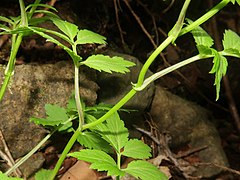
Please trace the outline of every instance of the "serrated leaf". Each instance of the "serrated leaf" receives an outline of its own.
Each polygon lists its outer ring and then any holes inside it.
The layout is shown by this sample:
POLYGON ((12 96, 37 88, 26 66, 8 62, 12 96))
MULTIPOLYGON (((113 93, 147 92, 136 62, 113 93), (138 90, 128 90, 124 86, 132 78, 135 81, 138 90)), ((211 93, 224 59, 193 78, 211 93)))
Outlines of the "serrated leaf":
POLYGON ((128 130, 129 129, 125 128, 124 123, 120 118, 118 114, 119 113, 115 113, 107 119, 106 122, 98 125, 96 127, 98 131, 101 135, 103 139, 104 139, 111 144, 110 145, 116 150, 116 152, 120 153, 122 148, 125 146, 128 141, 128 137, 129 135, 128 130))
POLYGON ((106 152, 111 152, 112 150, 111 151, 111 146, 103 139, 102 139, 100 135, 95 133, 96 132, 83 132, 82 135, 81 133, 77 139, 78 142, 82 145, 90 149, 102 150, 106 152))
POLYGON ((76 26, 76 25, 66 21, 60 20, 62 19, 55 18, 51 18, 52 22, 64 33, 68 36, 71 41, 74 42, 74 39, 77 34, 79 30, 78 31, 78 26, 76 26))
POLYGON ((139 178, 143 180, 166 180, 168 179, 166 175, 161 172, 157 167, 150 163, 145 161, 139 160, 135 161, 133 161, 129 163, 127 168, 126 169, 122 169, 122 171, 124 171, 128 173, 137 178, 139 178))
POLYGON ((138 159, 142 159, 151 157, 151 148, 147 145, 142 142, 142 141, 135 139, 131 139, 133 140, 129 140, 124 147, 124 151, 121 154, 125 156, 134 158, 138 159))
POLYGON ((102 44, 106 44, 106 39, 105 37, 91 31, 84 29, 85 30, 80 30, 77 35, 77 39, 75 43, 76 44, 84 44, 93 43, 102 44))
POLYGON ((115 72, 124 73, 129 72, 128 66, 129 67, 131 67, 135 65, 134 63, 123 59, 122 57, 111 57, 103 55, 93 55, 89 57, 84 61, 80 63, 83 64, 89 67, 97 70, 101 72, 102 71, 104 71, 110 73, 115 72))
POLYGON ((116 163, 112 157, 106 153, 102 151, 98 150, 95 150, 85 149, 78 152, 74 152, 67 155, 71 156, 77 158, 77 159, 86 161, 92 163, 90 167, 90 168, 95 169, 96 169, 99 171, 107 171, 109 176, 110 175, 122 176, 126 173, 123 172, 118 168, 116 163))
POLYGON ((69 119, 66 113, 66 111, 65 109, 60 107, 56 105, 46 104, 45 106, 46 114, 49 116, 46 118, 30 118, 30 121, 34 121, 36 124, 40 124, 45 126, 47 125, 52 126, 56 126, 62 123, 63 123, 69 119))
POLYGON ((223 42, 224 52, 225 52, 238 55, 239 57, 240 53, 240 36, 236 33, 230 30, 226 30, 224 34, 223 42))
POLYGON ((213 51, 215 55, 213 60, 213 64, 214 63, 212 68, 210 72, 208 73, 214 74, 215 72, 215 79, 214 84, 216 87, 216 100, 220 99, 219 98, 220 89, 221 81, 222 77, 226 74, 227 70, 228 63, 226 58, 220 54, 216 51, 213 51))
POLYGON ((41 170, 36 173, 35 176, 35 180, 46 180, 50 179, 50 178, 52 171, 52 170, 41 169, 41 170))
POLYGON ((24 180, 21 178, 13 177, 9 177, 1 172, 0 173, 0 180, 24 180))

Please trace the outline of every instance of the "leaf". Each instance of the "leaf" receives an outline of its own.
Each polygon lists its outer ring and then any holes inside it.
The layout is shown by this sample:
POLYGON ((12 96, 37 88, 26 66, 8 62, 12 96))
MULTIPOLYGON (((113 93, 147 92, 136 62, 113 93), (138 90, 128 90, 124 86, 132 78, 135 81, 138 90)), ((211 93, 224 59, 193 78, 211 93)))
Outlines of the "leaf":
POLYGON ((51 18, 52 22, 64 33, 70 38, 71 42, 74 42, 74 39, 77 34, 79 30, 78 31, 78 26, 76 26, 76 25, 66 21, 60 20, 62 19, 55 18, 51 18))
POLYGON ((36 10, 35 9, 34 14, 39 13, 41 13, 45 15, 49 16, 48 19, 49 21, 50 17, 55 18, 59 18, 59 16, 52 12, 47 10, 36 10))
POLYGON ((129 140, 124 147, 124 152, 123 150, 122 155, 129 157, 135 158, 138 159, 142 159, 151 157, 151 148, 147 145, 142 142, 142 141, 135 139, 131 139, 133 140, 129 140))
POLYGON ((126 144, 128 141, 128 137, 129 135, 128 130, 129 129, 125 128, 124 123, 120 118, 118 114, 119 113, 115 113, 107 119, 106 122, 98 125, 96 127, 99 133, 101 134, 102 138, 109 142, 112 147, 119 153, 121 152, 121 148, 123 148, 126 144))
POLYGON ((139 178, 143 180, 166 180, 168 179, 166 175, 161 172, 157 167, 150 163, 145 161, 139 160, 135 161, 133 161, 129 163, 127 168, 126 169, 122 169, 122 171, 126 171, 124 172, 128 173, 137 178, 139 178))
MULTIPOLYGON (((196 43, 197 48, 200 54, 205 54, 205 55, 209 53, 211 54, 211 51, 207 50, 215 43, 213 43, 213 39, 211 37, 204 29, 199 26, 197 27, 191 31, 192 34, 196 43)), ((189 19, 187 19, 188 23, 190 24, 193 22, 189 19)))
POLYGON ((41 170, 36 173, 35 176, 35 180, 46 180, 50 179, 50 178, 52 171, 52 170, 41 169, 41 170))
POLYGON ((77 35, 77 39, 75 43, 76 45, 79 44, 95 43, 100 44, 106 44, 106 39, 105 37, 91 31, 84 29, 85 30, 80 30, 77 35))
POLYGON ((77 159, 86 161, 92 163, 90 167, 90 168, 95 169, 96 169, 99 171, 107 171, 109 176, 110 175, 122 176, 126 173, 123 172, 118 168, 116 163, 112 157, 106 153, 102 151, 98 150, 95 150, 85 149, 78 152, 74 152, 67 155, 71 156, 77 158, 77 159))
POLYGON ((93 55, 89 57, 84 61, 80 63, 83 64, 89 67, 97 70, 101 72, 102 71, 104 71, 110 73, 115 72, 124 73, 129 72, 128 66, 129 67, 136 65, 132 62, 125 60, 121 57, 111 57, 103 55, 93 55))
POLYGON ((234 32, 230 30, 226 30, 224 34, 223 42, 224 52, 235 55, 239 57, 240 57, 240 38, 237 33, 234 32))
POLYGON ((69 119, 66 113, 66 111, 65 109, 60 107, 56 105, 46 104, 45 106, 46 114, 49 116, 46 118, 30 118, 30 121, 34 121, 37 124, 53 126, 59 125, 59 124, 63 123, 69 119))
POLYGON ((215 72, 215 80, 214 84, 216 87, 216 100, 220 99, 219 98, 220 89, 221 81, 222 77, 226 74, 227 70, 228 63, 226 58, 220 54, 216 50, 214 51, 213 51, 215 55, 213 60, 213 64, 214 63, 212 68, 210 72, 208 73, 214 74, 215 72))
POLYGON ((7 18, 3 16, 0 16, 0 21, 6 22, 13 25, 14 23, 12 20, 7 18))
POLYGON ((103 139, 102 139, 100 135, 95 133, 96 132, 82 132, 84 133, 80 134, 77 140, 80 144, 90 149, 102 150, 106 152, 111 152, 112 150, 110 145, 103 139))
POLYGON ((0 173, 0 180, 24 180, 21 178, 13 177, 9 177, 1 172, 0 173))

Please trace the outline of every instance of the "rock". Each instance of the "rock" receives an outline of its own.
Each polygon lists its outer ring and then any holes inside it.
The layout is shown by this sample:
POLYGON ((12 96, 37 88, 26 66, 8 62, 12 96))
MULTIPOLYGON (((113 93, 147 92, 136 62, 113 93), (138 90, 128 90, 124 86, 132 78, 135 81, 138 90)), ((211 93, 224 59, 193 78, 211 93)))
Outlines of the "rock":
MULTIPOLYGON (((132 83, 136 83, 140 71, 143 65, 138 59, 132 56, 125 54, 114 52, 109 50, 103 53, 106 55, 113 56, 118 56, 135 63, 137 65, 130 68, 130 72, 126 73, 127 74, 113 73, 112 74, 100 72, 97 76, 97 82, 100 87, 100 91, 98 93, 98 101, 101 102, 114 105, 132 89, 132 83)), ((124 108, 136 110, 138 112, 133 112, 126 114, 121 113, 121 116, 125 122, 130 129, 132 124, 138 124, 143 121, 143 113, 151 104, 154 93, 155 88, 153 84, 151 84, 144 90, 135 94, 135 96, 122 107, 124 108)), ((146 77, 152 75, 152 72, 148 71, 146 77)))
MULTIPOLYGON (((0 127, 14 159, 21 157, 26 154, 41 141, 47 132, 40 126, 35 125, 34 123, 29 122, 29 117, 45 117, 44 104, 56 104, 60 106, 66 106, 68 100, 74 90, 74 69, 71 62, 62 61, 55 64, 29 64, 16 66, 13 80, 11 83, 10 90, 7 90, 3 99, 0 103, 0 127), (10 92, 11 89, 12 95, 10 92)), ((88 72, 83 68, 83 73, 80 77, 81 84, 80 93, 87 105, 94 105, 97 98, 96 92, 98 88, 97 84, 93 81, 95 78, 95 73, 88 69, 88 72)), ((3 75, 4 69, 0 66, 0 82, 3 82, 3 75)), ((3 149, 3 145, 0 143, 0 148, 3 149)))
MULTIPOLYGON (((187 144, 192 148, 197 148, 207 146, 207 148, 197 153, 199 158, 201 162, 206 163, 212 163, 224 166, 228 166, 228 162, 224 152, 221 146, 220 138, 215 127, 211 122, 210 114, 203 108, 193 103, 174 95, 160 87, 157 87, 156 90, 155 97, 154 97, 150 113, 154 122, 155 122, 161 133, 162 132, 168 132, 172 138, 170 145, 171 148, 179 147, 184 146, 187 144)), ((205 166, 207 165, 197 167, 195 172, 190 175, 196 176, 200 176, 206 178, 211 177, 220 173, 221 169, 211 166, 205 166)))

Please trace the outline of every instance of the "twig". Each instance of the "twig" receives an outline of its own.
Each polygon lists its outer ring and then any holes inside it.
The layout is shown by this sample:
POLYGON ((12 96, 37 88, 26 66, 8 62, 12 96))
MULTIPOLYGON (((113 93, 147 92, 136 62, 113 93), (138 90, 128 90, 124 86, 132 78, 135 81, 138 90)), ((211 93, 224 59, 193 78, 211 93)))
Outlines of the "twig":
POLYGON ((144 26, 141 21, 137 14, 134 12, 129 3, 128 0, 124 0, 124 2, 134 17, 144 33, 148 38, 153 46, 155 47, 153 48, 157 48, 157 46, 153 39, 144 26))
POLYGON ((209 147, 207 146, 203 146, 201 147, 193 148, 187 151, 183 152, 182 153, 175 156, 177 159, 189 156, 190 155, 203 150, 209 147))
POLYGON ((119 4, 119 0, 118 3, 117 0, 114 0, 114 4, 115 14, 116 21, 120 35, 122 45, 124 46, 125 45, 124 36, 123 38, 123 33, 120 22, 119 21, 118 11, 118 7, 117 3, 119 4))
MULTIPOLYGON (((0 152, 0 156, 7 162, 8 166, 12 167, 15 163, 14 159, 13 159, 8 147, 5 140, 1 129, 0 131, 0 138, 2 142, 4 149, 5 153, 1 151, 0 152)), ((15 173, 17 177, 21 177, 22 175, 21 171, 17 168, 14 172, 15 173)))
MULTIPOLYGON (((235 125, 238 131, 239 134, 240 132, 240 119, 239 114, 237 109, 236 104, 233 97, 229 82, 228 77, 226 74, 224 77, 223 75, 223 80, 226 96, 229 104, 229 108, 232 116, 234 120, 235 125)), ((211 20, 211 26, 214 38, 216 42, 216 47, 219 51, 222 47, 221 42, 218 29, 217 28, 217 23, 215 15, 211 20)), ((209 1, 209 6, 212 6, 212 1, 209 1)))

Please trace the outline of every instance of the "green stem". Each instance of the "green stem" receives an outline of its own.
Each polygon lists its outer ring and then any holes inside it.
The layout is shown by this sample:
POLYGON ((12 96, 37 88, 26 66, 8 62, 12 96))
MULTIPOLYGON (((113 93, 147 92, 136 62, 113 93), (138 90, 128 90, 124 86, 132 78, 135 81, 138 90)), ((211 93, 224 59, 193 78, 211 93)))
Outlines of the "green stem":
POLYGON ((82 127, 84 123, 84 117, 81 101, 79 87, 79 67, 78 67, 75 65, 74 64, 75 70, 75 84, 74 82, 75 86, 75 97, 76 105, 79 117, 79 129, 82 129, 82 127))
MULTIPOLYGON (((121 153, 119 151, 117 154, 117 163, 118 169, 121 169, 121 153)), ((118 176, 117 175, 116 180, 120 180, 120 176, 118 176)))
MULTIPOLYGON (((84 119, 83 108, 81 102, 80 92, 79 87, 79 66, 75 63, 74 62, 75 74, 74 82, 75 90, 75 97, 76 105, 79 117, 79 129, 81 130, 84 123, 84 119)), ((73 51, 76 55, 77 53, 77 48, 75 44, 73 45, 72 46, 73 51)))
MULTIPOLYGON (((29 12, 29 19, 31 19, 33 15, 35 10, 36 10, 37 6, 32 6, 32 7, 29 12)), ((34 4, 39 4, 41 1, 42 0, 35 0, 34 4)))
MULTIPOLYGON (((5 71, 5 77, 2 85, 0 91, 0 101, 2 100, 5 93, 8 85, 10 81, 10 80, 14 73, 14 69, 15 65, 16 57, 18 50, 22 41, 22 34, 19 34, 16 39, 16 41, 14 41, 14 45, 12 45, 11 53, 9 59, 9 61, 7 67, 5 71)), ((15 39, 16 35, 12 35, 14 36, 13 39, 15 39)))
POLYGON ((37 146, 36 146, 27 154, 14 164, 14 166, 12 166, 9 170, 5 172, 6 175, 10 175, 13 171, 20 166, 28 159, 41 147, 58 129, 58 128, 56 129, 49 134, 48 135, 47 134, 45 138, 41 140, 42 141, 38 143, 37 146))
POLYGON ((27 15, 25 9, 24 1, 23 0, 19 0, 19 2, 21 13, 21 24, 19 25, 24 26, 28 26, 28 20, 27 15))
POLYGON ((82 130, 84 130, 95 126, 103 122, 108 118, 114 113, 118 110, 136 94, 136 90, 132 89, 127 93, 129 94, 127 94, 115 105, 105 114, 102 117, 95 121, 91 123, 83 125, 82 130))
POLYGON ((72 136, 65 147, 56 165, 53 170, 53 171, 49 180, 54 180, 54 179, 58 172, 62 164, 68 153, 69 152, 76 141, 78 137, 81 133, 82 132, 78 129, 77 129, 72 136))
POLYGON ((152 63, 155 59, 162 51, 163 50, 171 43, 174 38, 173 34, 172 36, 171 34, 170 36, 166 38, 156 50, 152 53, 143 66, 140 72, 136 86, 136 87, 140 87, 142 84, 144 80, 145 76, 145 75, 147 72, 147 71, 152 63))
POLYGON ((141 91, 151 83, 161 77, 178 69, 189 64, 198 60, 204 59, 212 57, 214 57, 214 55, 197 55, 182 61, 169 67, 162 70, 145 79, 142 85, 142 86, 134 88, 137 91, 141 91))
POLYGON ((189 32, 198 26, 204 23, 205 22, 217 13, 223 8, 230 2, 232 1, 230 0, 223 0, 215 6, 205 14, 198 19, 193 22, 193 23, 182 29, 179 35, 180 36, 181 36, 189 32))

